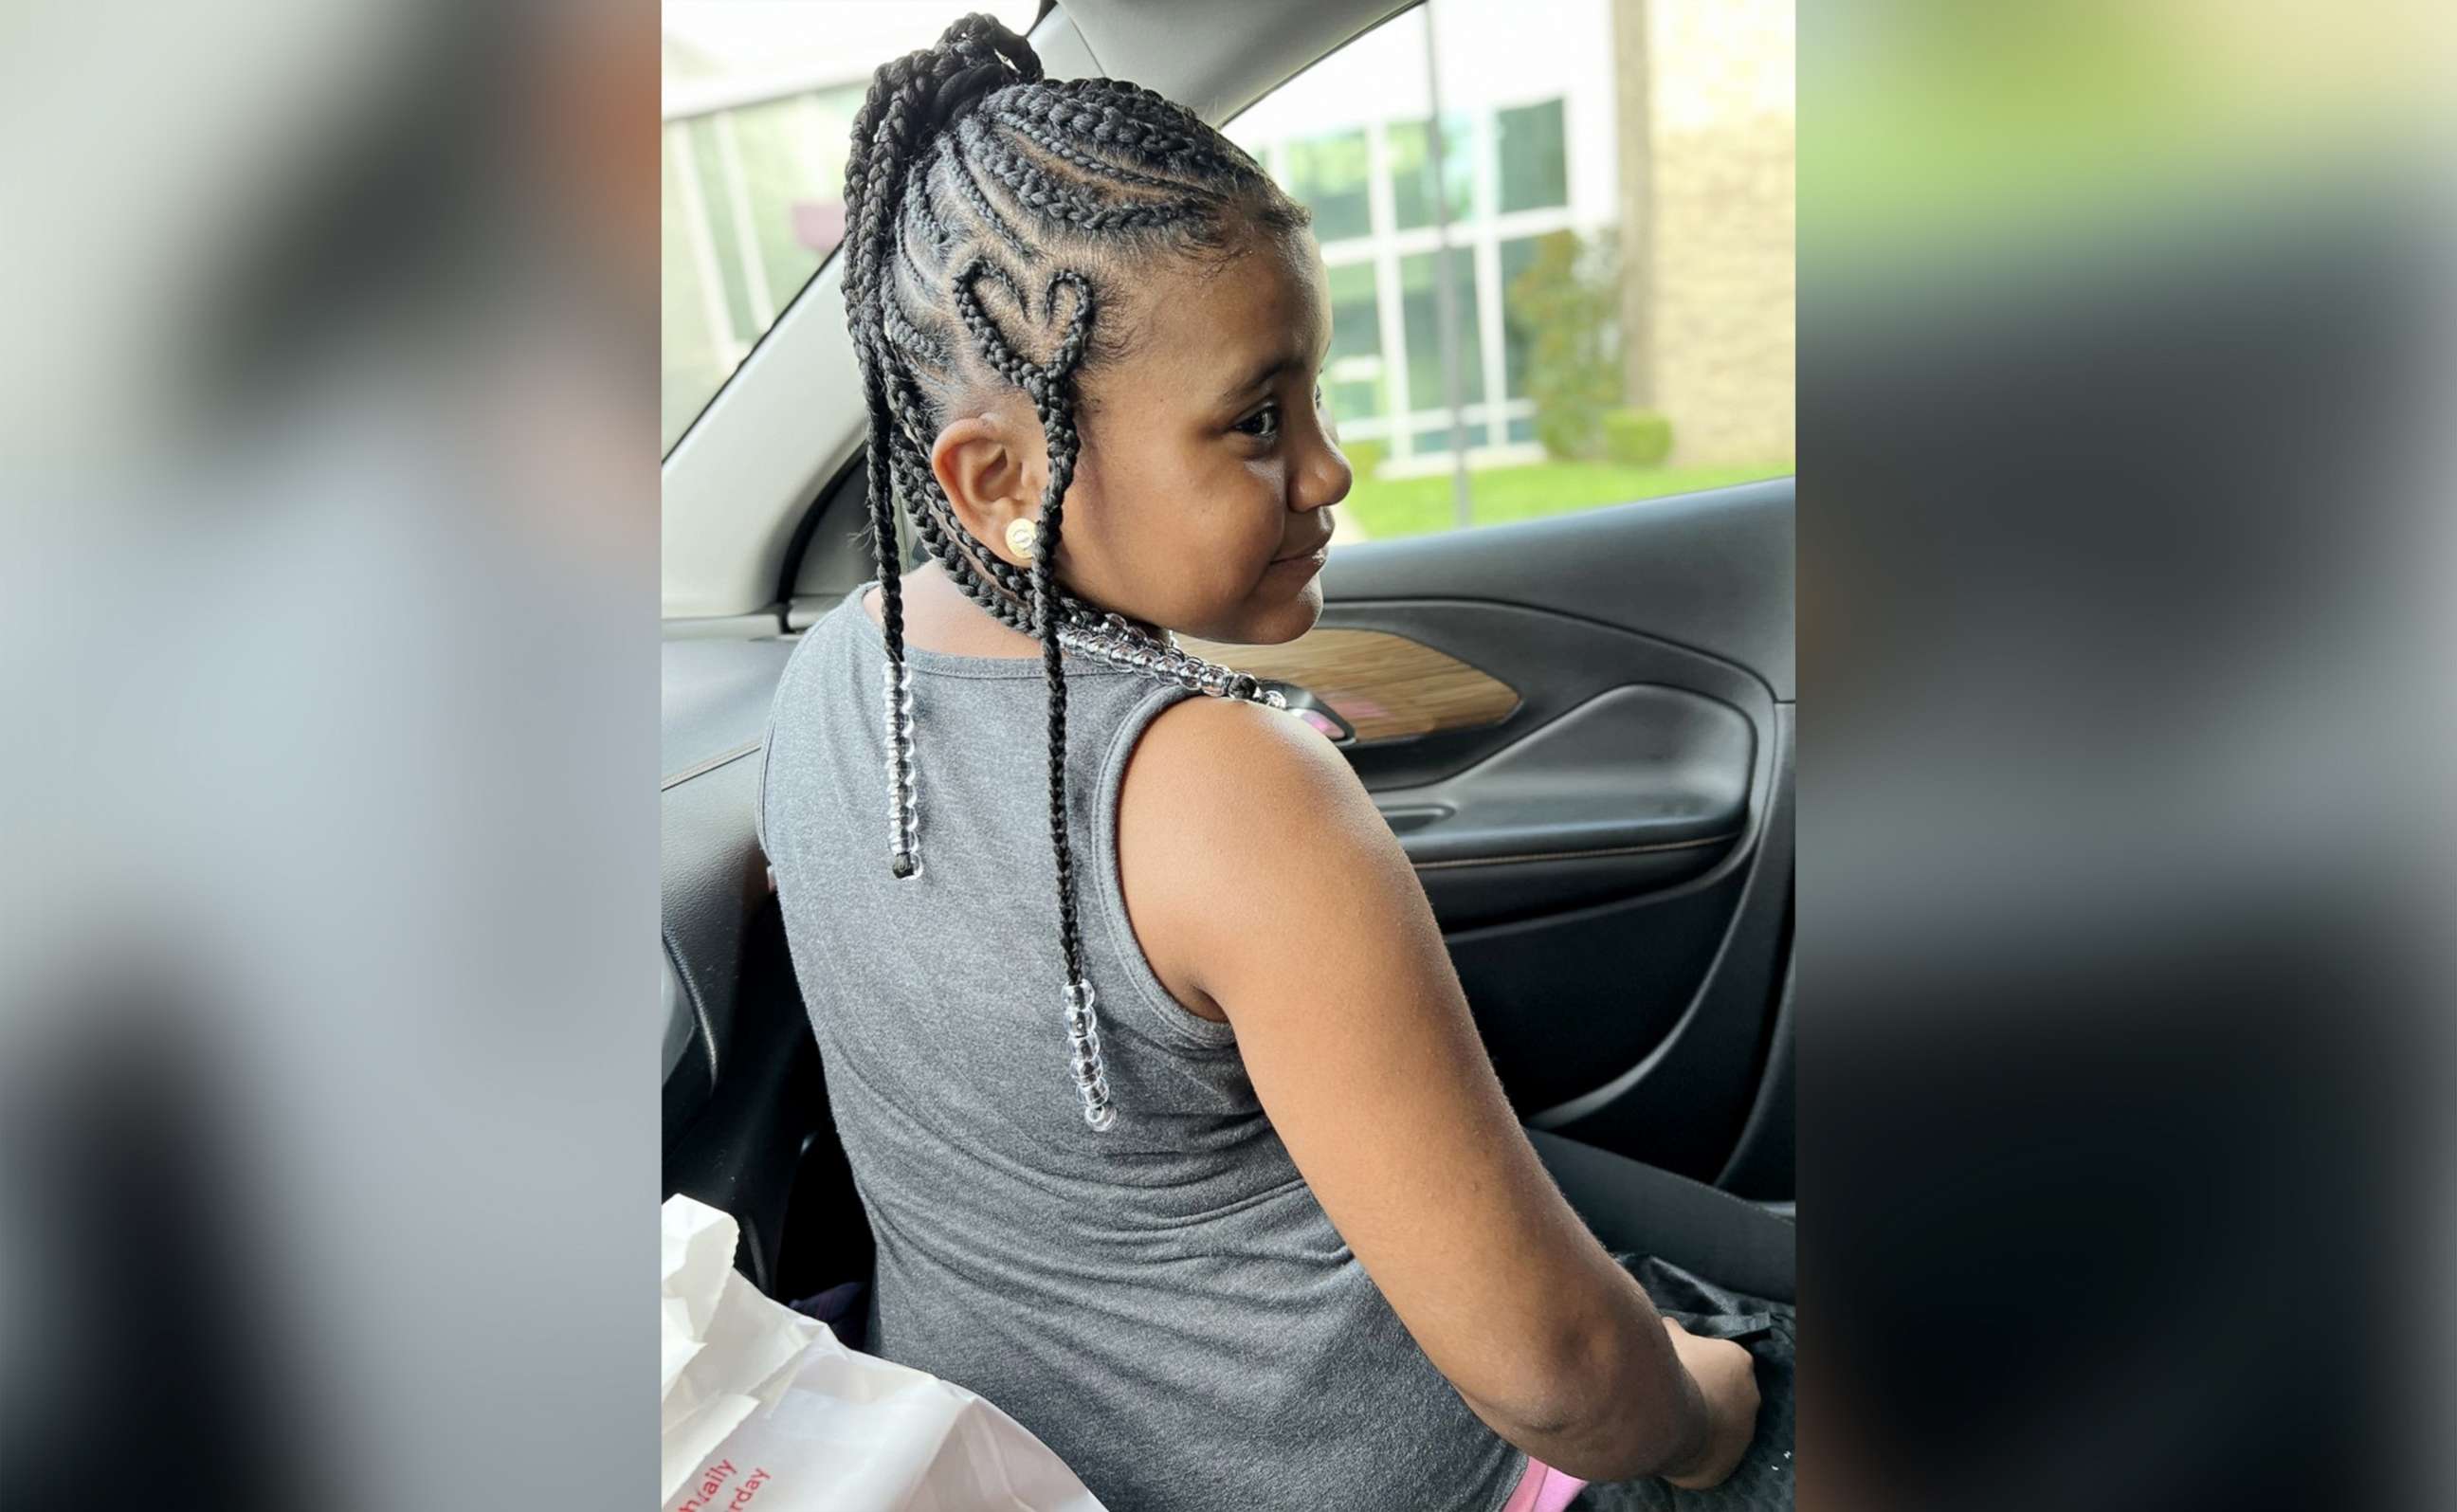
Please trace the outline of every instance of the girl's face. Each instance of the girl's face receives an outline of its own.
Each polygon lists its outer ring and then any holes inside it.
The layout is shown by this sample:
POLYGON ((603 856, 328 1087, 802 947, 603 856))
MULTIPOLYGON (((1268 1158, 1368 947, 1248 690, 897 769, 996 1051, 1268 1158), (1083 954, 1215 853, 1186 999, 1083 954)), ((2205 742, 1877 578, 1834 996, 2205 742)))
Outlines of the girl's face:
MULTIPOLYGON (((1216 276, 1154 269, 1128 311, 1104 310, 1099 318, 1137 321, 1130 356, 1083 382, 1096 407, 1078 420, 1082 446, 1065 503, 1056 570, 1078 594, 1156 626, 1224 643, 1265 644, 1292 640, 1313 627, 1323 605, 1316 551, 1332 535, 1333 505, 1348 493, 1353 477, 1317 398, 1331 336, 1326 279, 1313 238, 1301 235, 1254 245, 1216 276)), ((949 492, 978 538, 1013 561, 1002 534, 1007 517, 1033 518, 1047 478, 1046 454, 1027 403, 1003 432, 1027 453, 1008 498, 970 503, 949 492)))

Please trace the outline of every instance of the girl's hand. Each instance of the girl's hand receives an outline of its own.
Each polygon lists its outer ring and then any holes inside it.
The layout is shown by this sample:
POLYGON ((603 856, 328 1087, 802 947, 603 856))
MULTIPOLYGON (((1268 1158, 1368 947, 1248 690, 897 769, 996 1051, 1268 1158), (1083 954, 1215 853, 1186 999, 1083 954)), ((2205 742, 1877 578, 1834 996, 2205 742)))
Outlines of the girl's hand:
POLYGON ((1705 1447, 1697 1462, 1679 1475, 1665 1474, 1661 1478, 1677 1489, 1704 1490, 1720 1483, 1734 1471, 1752 1440, 1761 1398, 1754 1377, 1754 1360, 1745 1348, 1734 1342, 1693 1336, 1672 1318, 1663 1318, 1663 1325, 1683 1364, 1696 1381, 1706 1403, 1709 1427, 1705 1447))

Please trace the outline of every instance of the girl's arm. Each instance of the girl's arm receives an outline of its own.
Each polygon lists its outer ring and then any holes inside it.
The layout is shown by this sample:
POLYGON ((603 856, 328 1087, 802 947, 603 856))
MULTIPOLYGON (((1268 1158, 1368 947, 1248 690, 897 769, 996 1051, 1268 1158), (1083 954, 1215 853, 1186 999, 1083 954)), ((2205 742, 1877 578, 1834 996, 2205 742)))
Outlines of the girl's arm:
POLYGON ((1537 1459, 1590 1481, 1680 1472, 1711 1459, 1709 1408, 1642 1289, 1610 1258, 1550 1179, 1508 1103, 1477 1033, 1429 903, 1403 851, 1346 760, 1319 733, 1281 714, 1233 701, 1193 697, 1171 706, 1150 723, 1130 758, 1120 806, 1121 878, 1139 942, 1167 978, 1193 982, 1228 1018, 1258 1098, 1326 1213, 1432 1362, 1494 1430, 1537 1459))

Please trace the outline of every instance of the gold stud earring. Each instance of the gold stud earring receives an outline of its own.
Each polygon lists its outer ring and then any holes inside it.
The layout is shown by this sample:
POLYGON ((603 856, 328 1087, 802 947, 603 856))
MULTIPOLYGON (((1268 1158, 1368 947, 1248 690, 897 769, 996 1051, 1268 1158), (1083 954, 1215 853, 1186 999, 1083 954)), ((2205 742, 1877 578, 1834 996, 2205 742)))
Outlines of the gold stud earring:
POLYGON ((1011 549, 1027 563, 1033 560, 1037 530, 1037 522, 1027 519, 1016 519, 1005 528, 1005 539, 1011 549))

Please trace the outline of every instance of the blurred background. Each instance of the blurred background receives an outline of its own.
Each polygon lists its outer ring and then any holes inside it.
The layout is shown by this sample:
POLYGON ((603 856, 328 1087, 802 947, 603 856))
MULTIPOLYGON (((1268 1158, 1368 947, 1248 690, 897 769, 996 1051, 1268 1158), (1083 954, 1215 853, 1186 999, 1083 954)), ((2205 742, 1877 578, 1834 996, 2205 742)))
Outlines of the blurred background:
MULTIPOLYGON (((1703 0, 1545 9, 1438 0, 1430 35, 1393 25, 1371 93, 1330 78, 1228 128, 1316 208, 1340 302, 1342 429, 1382 446, 1353 512, 1389 534, 1505 518, 1523 468, 1586 468, 1601 503, 1701 468, 1803 473, 1801 818, 1802 1504, 1842 1507, 2447 1507, 2452 1495, 2451 924, 2457 170, 2450 14, 2420 2, 1847 0, 1802 10, 1794 95, 1786 11, 1703 0), (1799 108, 1797 426, 1774 406, 1794 349, 1775 227, 1789 214, 1793 98, 1799 108)), ((30 3, 1 5, 0 707, 0 1476, 28 1504, 609 1507, 651 1479, 657 1034, 654 973, 658 457, 825 250, 830 113, 868 67, 938 32, 935 8, 30 3)))
POLYGON ((2432 1507, 2452 1503, 2451 1124, 2452 628, 2457 183, 2448 7, 2109 0, 1979 6, 1911 2, 1802 7, 1801 818, 1802 1505, 1898 1508, 2432 1507))
POLYGON ((0 3, 0 1481, 12 1506, 620 1507, 655 1481, 656 842, 656 10, 650 5, 239 4, 196 7, 0 3))

